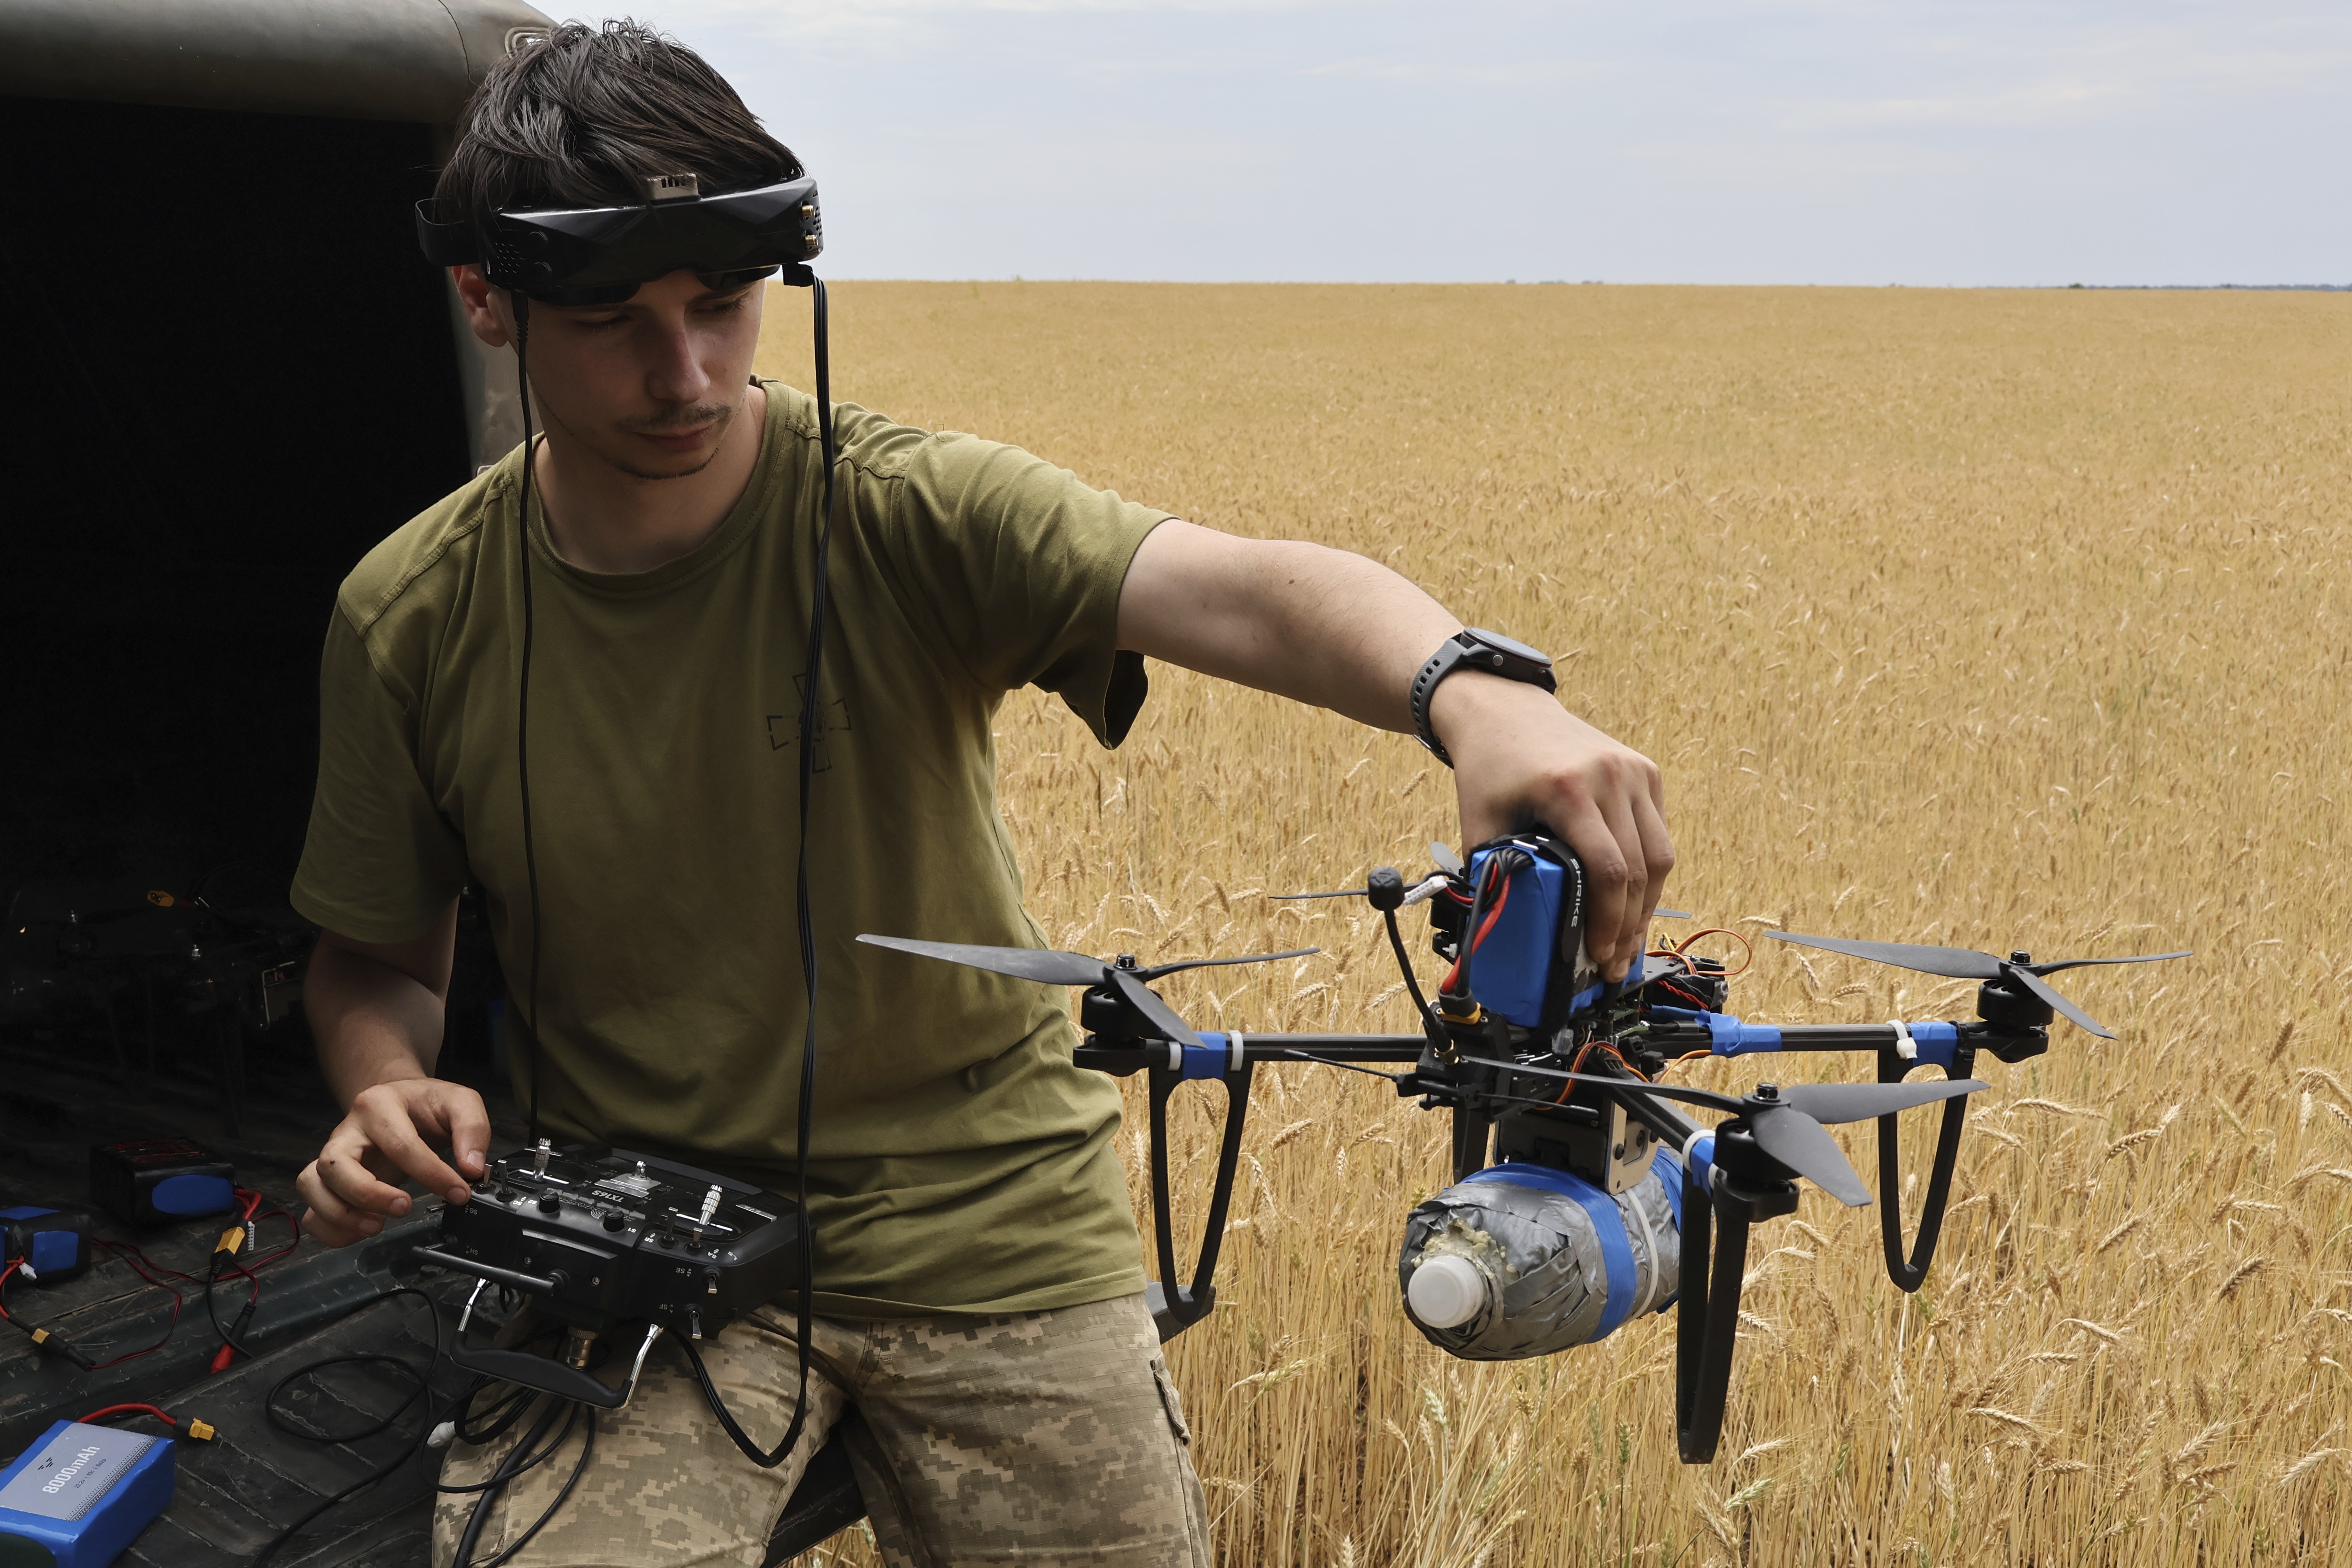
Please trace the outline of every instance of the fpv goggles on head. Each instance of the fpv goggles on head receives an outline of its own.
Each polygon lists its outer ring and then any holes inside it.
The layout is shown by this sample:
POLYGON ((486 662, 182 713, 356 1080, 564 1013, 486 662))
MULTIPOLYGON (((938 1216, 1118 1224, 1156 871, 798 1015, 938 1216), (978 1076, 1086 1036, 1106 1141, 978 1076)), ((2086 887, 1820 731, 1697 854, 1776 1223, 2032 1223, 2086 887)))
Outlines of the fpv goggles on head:
POLYGON ((805 264, 824 248, 815 181, 803 177, 751 190, 701 196, 694 175, 649 177, 645 205, 499 211, 484 229, 470 221, 437 222, 430 201, 417 204, 416 232, 425 257, 436 265, 478 264, 491 283, 552 306, 615 304, 631 297, 644 282, 691 269, 711 289, 735 288, 780 271, 784 283, 805 287, 814 279, 805 264))

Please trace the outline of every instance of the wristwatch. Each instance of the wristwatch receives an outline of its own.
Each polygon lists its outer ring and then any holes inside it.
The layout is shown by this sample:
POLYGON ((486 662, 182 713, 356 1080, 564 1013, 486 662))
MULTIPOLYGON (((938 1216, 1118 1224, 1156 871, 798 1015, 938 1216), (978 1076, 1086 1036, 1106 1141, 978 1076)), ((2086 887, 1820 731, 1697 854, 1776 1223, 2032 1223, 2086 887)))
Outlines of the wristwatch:
POLYGON ((1410 708, 1418 739, 1429 751, 1450 768, 1454 762, 1433 731, 1429 710, 1431 700, 1438 685, 1456 669, 1467 668, 1539 687, 1547 692, 1557 691, 1557 683, 1549 656, 1513 639, 1481 628, 1467 628, 1448 638, 1423 665, 1412 681, 1410 708))

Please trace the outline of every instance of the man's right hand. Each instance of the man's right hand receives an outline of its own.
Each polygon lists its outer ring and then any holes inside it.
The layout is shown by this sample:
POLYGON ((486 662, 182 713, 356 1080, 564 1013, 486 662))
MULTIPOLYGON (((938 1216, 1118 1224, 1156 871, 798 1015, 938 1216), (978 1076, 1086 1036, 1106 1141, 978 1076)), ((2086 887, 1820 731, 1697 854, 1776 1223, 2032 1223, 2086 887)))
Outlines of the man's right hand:
POLYGON ((469 1182, 484 1173, 490 1128, 485 1104, 475 1089, 445 1080, 419 1077, 379 1083, 357 1093, 345 1118, 331 1133, 320 1155, 299 1175, 297 1186, 310 1206, 303 1222, 305 1231, 329 1246, 342 1247, 381 1232, 386 1220, 408 1214, 413 1200, 394 1182, 404 1176, 457 1205, 469 1200, 469 1182), (436 1144, 453 1152, 446 1163, 435 1152, 436 1144))

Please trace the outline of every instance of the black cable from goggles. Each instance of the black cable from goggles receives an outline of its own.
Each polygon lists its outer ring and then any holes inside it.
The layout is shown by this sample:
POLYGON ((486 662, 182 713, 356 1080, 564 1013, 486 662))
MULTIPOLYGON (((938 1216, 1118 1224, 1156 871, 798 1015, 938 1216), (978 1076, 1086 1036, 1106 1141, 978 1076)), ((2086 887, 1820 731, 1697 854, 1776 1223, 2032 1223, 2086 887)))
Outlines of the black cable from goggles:
POLYGON ((521 834, 527 877, 530 947, 527 983, 528 1011, 523 1025, 530 1042, 530 1067, 526 1112, 528 1142, 535 1145, 539 1137, 538 1106, 541 1073, 544 1058, 539 1047, 541 954, 544 945, 540 883, 537 876, 528 772, 528 714, 534 627, 534 608, 529 539, 529 517, 534 440, 527 358, 530 297, 516 290, 510 294, 515 317, 519 389, 523 419, 523 458, 518 537, 522 606, 522 630, 519 679, 517 750, 521 834))
MULTIPOLYGON (((716 1389, 705 1379, 705 1393, 740 1448, 762 1466, 772 1468, 790 1453, 806 1426, 808 1371, 813 1331, 814 1236, 808 1210, 807 1162, 815 1077, 819 976, 810 891, 808 849, 815 744, 821 732, 820 683, 829 604, 829 548, 835 510, 836 445, 830 390, 827 297, 824 281, 812 276, 814 350, 819 438, 824 471, 804 684, 799 726, 798 842, 796 870, 796 919, 807 1007, 797 1110, 795 1161, 801 1283, 795 1338, 799 1367, 794 1415, 772 1458, 751 1446, 719 1403, 716 1389)), ((518 537, 521 574, 523 624, 518 709, 518 771, 531 934, 526 1028, 532 1045, 526 1121, 531 1142, 538 1141, 538 1081, 543 1060, 537 1030, 542 928, 528 783, 528 700, 534 622, 528 528, 533 441, 527 366, 528 296, 511 293, 516 316, 519 381, 523 406, 524 458, 518 537)))
POLYGON ((809 1214, 807 1166, 815 1077, 819 982, 809 877, 809 836, 815 747, 822 731, 821 675, 829 604, 829 547, 834 521, 836 453, 833 410, 830 395, 827 296, 824 280, 812 276, 813 331, 819 439, 824 469, 805 678, 799 729, 799 837, 796 870, 796 919, 807 1007, 798 1100, 795 1162, 801 1273, 797 1318, 798 1387, 793 1421, 771 1457, 750 1445, 719 1402, 716 1388, 703 1376, 707 1394, 740 1447, 763 1468, 772 1468, 790 1454, 805 1426, 813 1324, 814 1265, 814 1231, 809 1214))

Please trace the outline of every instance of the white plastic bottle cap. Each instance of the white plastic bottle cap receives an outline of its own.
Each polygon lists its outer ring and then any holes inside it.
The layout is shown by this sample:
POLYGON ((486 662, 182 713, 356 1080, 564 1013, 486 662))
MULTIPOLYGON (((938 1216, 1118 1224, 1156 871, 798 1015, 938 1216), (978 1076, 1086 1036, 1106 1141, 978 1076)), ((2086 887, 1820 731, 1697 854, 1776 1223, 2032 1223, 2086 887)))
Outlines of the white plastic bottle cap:
POLYGON ((1489 1286, 1486 1276, 1470 1260, 1455 1255, 1443 1255, 1424 1260, 1411 1276, 1405 1295, 1413 1316, 1428 1327, 1442 1329, 1454 1328, 1473 1319, 1486 1304, 1489 1286))

